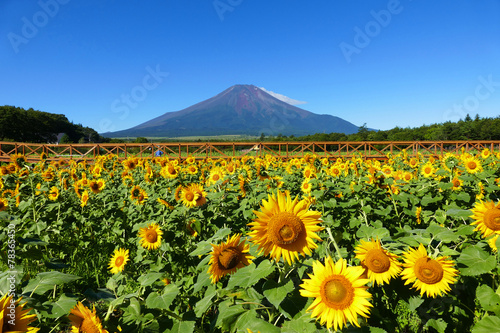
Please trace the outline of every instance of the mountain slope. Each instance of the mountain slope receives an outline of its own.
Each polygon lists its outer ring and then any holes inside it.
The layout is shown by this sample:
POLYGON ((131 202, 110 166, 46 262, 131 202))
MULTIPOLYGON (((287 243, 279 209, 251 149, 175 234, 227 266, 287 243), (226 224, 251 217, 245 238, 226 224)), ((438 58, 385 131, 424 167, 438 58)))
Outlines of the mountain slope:
POLYGON ((263 133, 267 135, 305 135, 309 134, 337 132, 349 134, 357 132, 358 127, 340 118, 329 115, 318 115, 286 103, 274 97, 254 85, 235 85, 213 97, 182 110, 174 112, 169 112, 129 129, 105 134, 104 135, 110 137, 140 136, 151 137, 167 137, 241 134, 254 135, 259 135, 263 133))

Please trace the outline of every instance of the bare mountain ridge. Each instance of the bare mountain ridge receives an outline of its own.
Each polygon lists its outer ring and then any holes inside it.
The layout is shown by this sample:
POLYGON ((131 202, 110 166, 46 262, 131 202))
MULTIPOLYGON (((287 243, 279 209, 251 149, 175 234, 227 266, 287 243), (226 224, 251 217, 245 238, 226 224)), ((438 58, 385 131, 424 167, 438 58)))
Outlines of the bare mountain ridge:
POLYGON ((349 134, 358 132, 358 127, 338 117, 327 115, 319 115, 286 103, 272 96, 254 85, 234 85, 213 97, 182 110, 174 112, 169 112, 129 129, 103 134, 109 137, 134 137, 138 136, 151 137, 167 137, 241 134, 242 135, 259 135, 263 133, 267 135, 301 135, 336 132, 349 134))

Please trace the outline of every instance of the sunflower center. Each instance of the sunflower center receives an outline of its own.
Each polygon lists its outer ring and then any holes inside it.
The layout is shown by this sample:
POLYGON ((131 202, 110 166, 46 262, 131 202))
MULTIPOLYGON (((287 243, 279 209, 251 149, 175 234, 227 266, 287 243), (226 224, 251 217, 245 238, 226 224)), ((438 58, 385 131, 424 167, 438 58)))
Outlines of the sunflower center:
POLYGON ((273 243, 283 245, 290 244, 296 241, 299 236, 303 230, 303 224, 301 220, 297 215, 287 212, 281 212, 271 217, 270 224, 269 232, 271 233, 271 239, 273 243))
POLYGON ((468 164, 469 169, 475 169, 477 166, 476 162, 474 161, 469 161, 468 164))
POLYGON ((347 308, 351 305, 354 298, 354 290, 351 283, 344 277, 339 275, 336 275, 325 281, 321 287, 320 292, 325 303, 331 308, 338 310, 343 310, 347 308))
POLYGON ((132 194, 134 197, 138 197, 140 193, 141 192, 137 189, 134 189, 132 193, 132 194))
POLYGON ((426 166, 425 171, 426 174, 430 174, 432 171, 433 170, 429 167, 427 167, 426 166))
POLYGON ((219 179, 219 175, 218 174, 214 174, 212 178, 214 181, 218 181, 219 179))
POLYGON ((84 318, 80 327, 80 332, 91 333, 99 333, 100 331, 91 318, 84 318))
POLYGON ((115 266, 119 267, 123 264, 124 260, 124 257, 122 256, 120 256, 116 258, 115 262, 115 266))
POLYGON ((484 214, 483 223, 490 229, 496 231, 500 230, 500 209, 496 208, 494 208, 486 211, 484 214))
POLYGON ((186 200, 189 201, 193 201, 194 197, 194 194, 192 192, 188 192, 185 196, 186 200))
POLYGON ((146 240, 150 243, 156 243, 157 241, 157 235, 156 231, 152 230, 148 230, 146 233, 146 240))
POLYGON ((233 268, 237 266, 237 265, 240 261, 240 253, 237 249, 233 248, 228 248, 224 250, 223 250, 218 259, 220 264, 226 269, 228 270, 233 268))
POLYGON ((423 257, 418 259, 415 263, 414 272, 415 270, 415 276, 422 282, 426 284, 435 284, 441 281, 443 277, 444 271, 440 263, 433 259, 427 257, 423 257))
POLYGON ((454 179, 456 180, 453 180, 453 186, 455 187, 459 187, 460 185, 460 181, 458 179, 454 179))
POLYGON ((383 250, 379 249, 372 249, 367 252, 365 260, 366 267, 371 271, 375 273, 383 273, 389 270, 390 266, 390 261, 389 257, 385 254, 383 250))

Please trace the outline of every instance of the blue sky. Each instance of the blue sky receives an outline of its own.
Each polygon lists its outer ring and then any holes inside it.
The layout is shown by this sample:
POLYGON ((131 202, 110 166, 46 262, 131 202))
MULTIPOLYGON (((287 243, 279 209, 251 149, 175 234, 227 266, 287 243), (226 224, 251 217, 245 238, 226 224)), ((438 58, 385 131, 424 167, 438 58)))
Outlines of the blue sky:
POLYGON ((355 124, 383 130, 399 127, 413 127, 463 118, 467 114, 494 117, 500 116, 500 0, 432 1, 428 0, 334 1, 192 0, 188 1, 48 0, 33 1, 1 0, 0 9, 0 105, 11 105, 67 115, 70 121, 94 128, 99 132, 129 128, 166 112, 177 111, 208 98, 235 84, 252 84, 306 103, 298 106, 315 113, 335 115, 355 124))

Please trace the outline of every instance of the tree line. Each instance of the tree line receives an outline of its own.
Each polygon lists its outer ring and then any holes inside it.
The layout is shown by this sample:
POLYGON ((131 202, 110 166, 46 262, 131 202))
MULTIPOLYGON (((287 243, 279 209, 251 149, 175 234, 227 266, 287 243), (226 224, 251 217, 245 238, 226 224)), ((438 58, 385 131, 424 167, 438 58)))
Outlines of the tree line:
POLYGON ((102 142, 106 140, 97 133, 94 129, 70 122, 64 115, 38 111, 31 108, 27 110, 19 107, 5 105, 0 107, 0 141, 10 141, 36 143, 53 143, 57 142, 66 143, 75 143, 102 142))
MULTIPOLYGON (((366 125, 360 126, 357 133, 350 134, 338 133, 318 133, 304 136, 284 135, 268 136, 261 134, 260 141, 385 141, 425 141, 468 140, 500 140, 500 116, 493 118, 482 118, 476 115, 474 119, 467 114, 465 119, 454 122, 448 121, 443 123, 428 125, 412 128, 405 128, 397 127, 385 131, 370 130, 366 125)), ((98 134, 94 129, 70 122, 64 115, 45 112, 6 105, 0 107, 0 141, 9 141, 39 143, 52 143, 56 142, 65 143, 114 143, 125 142, 125 140, 107 138, 98 134)), ((131 142, 144 143, 151 141, 140 136, 131 142)), ((240 141, 256 141, 254 140, 236 140, 240 141)), ((225 141, 221 139, 212 141, 225 141)))
POLYGON ((365 124, 359 128, 357 133, 347 135, 343 133, 318 133, 311 135, 301 136, 297 137, 293 136, 285 136, 280 134, 270 137, 261 136, 261 141, 425 141, 468 140, 500 140, 500 116, 493 118, 481 118, 477 114, 473 120, 468 114, 465 118, 456 122, 447 121, 443 123, 428 125, 413 128, 405 127, 407 128, 396 127, 390 130, 378 131, 368 129, 365 124))

